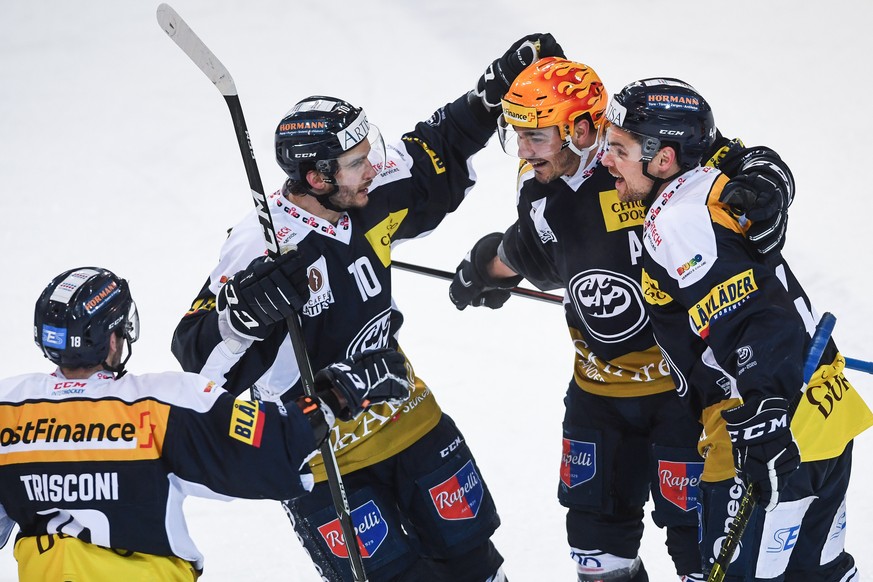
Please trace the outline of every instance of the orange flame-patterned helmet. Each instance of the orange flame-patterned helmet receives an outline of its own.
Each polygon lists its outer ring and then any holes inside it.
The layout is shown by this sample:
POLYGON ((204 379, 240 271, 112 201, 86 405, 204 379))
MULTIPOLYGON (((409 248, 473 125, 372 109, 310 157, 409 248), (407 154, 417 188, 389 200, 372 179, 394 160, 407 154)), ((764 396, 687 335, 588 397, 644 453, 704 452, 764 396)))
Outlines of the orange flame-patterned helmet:
POLYGON ((583 64, 556 57, 546 57, 532 64, 519 74, 502 100, 502 122, 516 127, 531 128, 557 126, 562 140, 569 141, 572 134, 572 127, 578 117, 588 113, 595 134, 602 123, 607 102, 607 94, 599 77, 593 69, 583 64))

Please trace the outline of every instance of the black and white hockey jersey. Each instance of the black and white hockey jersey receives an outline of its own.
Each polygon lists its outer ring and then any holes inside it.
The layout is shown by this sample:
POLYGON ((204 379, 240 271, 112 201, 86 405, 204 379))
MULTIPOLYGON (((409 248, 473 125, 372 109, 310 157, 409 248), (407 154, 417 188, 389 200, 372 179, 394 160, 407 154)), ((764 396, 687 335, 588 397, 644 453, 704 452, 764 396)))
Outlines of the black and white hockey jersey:
POLYGON ((203 560, 188 533, 181 505, 187 495, 225 500, 235 497, 281 499, 297 497, 313 487, 309 471, 300 472, 316 447, 309 421, 295 404, 286 410, 273 403, 240 401, 203 376, 179 372, 139 375, 128 374, 117 380, 109 373, 99 372, 87 379, 67 379, 58 370, 53 374, 28 374, 0 381, 0 546, 6 543, 15 522, 20 526, 19 536, 69 535, 98 546, 161 556, 177 556, 202 569, 203 560))
POLYGON ((680 395, 698 412, 729 398, 753 399, 773 395, 800 402, 791 425, 805 462, 839 456, 848 441, 873 424, 873 414, 842 373, 845 362, 831 339, 823 355, 817 372, 802 397, 804 355, 817 322, 812 305, 785 261, 778 255, 766 261, 760 259, 744 237, 745 228, 718 199, 728 177, 712 167, 698 167, 674 179, 648 208, 644 228, 645 267, 641 284, 650 310, 655 337, 667 356, 680 395))
POLYGON ((674 390, 669 372, 654 341, 639 283, 642 267, 642 203, 620 203, 610 173, 600 163, 601 151, 585 166, 581 164, 575 175, 543 184, 536 180, 531 166, 524 163, 520 169, 516 223, 506 231, 499 251, 501 259, 511 268, 543 290, 563 287, 565 315, 575 350, 574 377, 581 389, 600 395, 619 397, 641 396, 674 390))
MULTIPOLYGON (((471 104, 463 97, 442 108, 388 149, 387 160, 370 187, 368 205, 346 212, 334 225, 294 205, 278 192, 268 197, 279 245, 294 244, 309 262, 310 299, 302 310, 302 328, 312 369, 316 370, 366 348, 398 347, 397 335, 404 318, 392 300, 390 270, 392 249, 397 243, 430 233, 450 211, 455 210, 475 183, 470 158, 486 144, 496 128, 496 117, 486 113, 478 101, 471 104)), ((254 210, 232 229, 206 285, 178 326, 173 340, 173 352, 184 368, 217 378, 237 394, 254 385, 261 396, 286 400, 303 394, 299 371, 287 331, 280 325, 264 341, 256 342, 242 353, 232 353, 223 342, 218 327, 214 297, 226 280, 265 252, 265 242, 254 210)), ((373 407, 357 419, 334 427, 335 454, 344 473, 381 461, 406 448, 434 427, 442 414, 428 387, 418 379, 409 399, 401 405, 382 404, 373 407)), ((310 462, 317 481, 325 478, 320 456, 310 462)))
MULTIPOLYGON (((518 219, 506 232, 498 252, 504 263, 543 290, 563 288, 565 316, 575 350, 574 379, 583 390, 603 396, 630 397, 666 392, 675 389, 667 365, 654 340, 640 285, 643 256, 642 232, 644 209, 642 202, 621 202, 615 189, 615 180, 600 163, 603 152, 599 151, 585 166, 581 164, 576 173, 545 184, 536 181, 531 166, 523 163, 519 172, 517 205, 518 219)), ((775 153, 765 147, 745 148, 739 140, 728 140, 720 136, 712 148, 710 164, 728 165, 731 172, 738 171, 740 162, 751 155, 779 160, 775 153)))

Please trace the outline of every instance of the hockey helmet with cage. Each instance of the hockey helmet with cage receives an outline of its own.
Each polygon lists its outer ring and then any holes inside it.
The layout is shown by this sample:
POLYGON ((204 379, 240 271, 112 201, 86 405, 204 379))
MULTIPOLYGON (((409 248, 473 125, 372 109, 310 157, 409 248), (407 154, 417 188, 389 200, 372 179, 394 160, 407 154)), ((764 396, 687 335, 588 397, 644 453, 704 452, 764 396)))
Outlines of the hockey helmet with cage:
POLYGON ((716 138, 716 126, 710 106, 692 86, 676 78, 648 78, 629 84, 613 97, 608 107, 606 116, 609 123, 633 134, 642 146, 642 161, 647 162, 664 146, 674 147, 677 151, 677 162, 683 171, 697 166, 716 138))
POLYGON ((121 364, 108 370, 120 372, 130 355, 130 345, 139 338, 139 320, 136 306, 131 296, 127 281, 118 277, 110 271, 99 267, 82 267, 66 271, 54 278, 44 290, 36 303, 34 323, 34 341, 46 357, 57 365, 66 368, 85 368, 104 364, 109 352, 111 334, 118 334, 128 343, 128 355, 121 364))
POLYGON ((572 142, 573 126, 578 118, 586 116, 590 124, 590 130, 596 133, 601 126, 608 98, 603 84, 595 71, 584 64, 557 57, 547 57, 534 62, 518 75, 502 100, 503 114, 499 120, 498 129, 501 144, 505 152, 515 155, 517 150, 515 128, 532 128, 557 127, 562 141, 581 155, 572 142))
POLYGON ((291 180, 304 182, 307 171, 314 170, 325 174, 331 182, 338 168, 337 158, 366 139, 370 142, 371 146, 384 162, 385 146, 377 127, 369 123, 364 111, 343 100, 326 96, 310 96, 297 103, 280 122, 275 133, 275 145, 277 162, 291 180))

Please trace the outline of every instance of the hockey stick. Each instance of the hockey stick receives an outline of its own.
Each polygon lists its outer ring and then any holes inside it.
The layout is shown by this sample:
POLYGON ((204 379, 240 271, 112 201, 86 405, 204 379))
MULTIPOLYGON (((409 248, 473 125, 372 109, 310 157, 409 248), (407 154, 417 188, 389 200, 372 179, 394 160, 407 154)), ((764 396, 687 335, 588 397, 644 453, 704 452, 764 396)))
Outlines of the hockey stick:
MULTIPOLYGON (((157 21, 166 33, 213 83, 224 97, 229 109, 252 195, 266 244, 269 258, 277 259, 280 255, 274 226, 249 136, 235 84, 229 72, 172 7, 162 2, 157 9, 157 21)), ((367 581, 347 498, 331 442, 328 437, 320 447, 331 495, 345 541, 353 577, 356 582, 367 581)), ((289 316, 286 321, 298 366, 305 395, 311 396, 315 395, 313 375, 300 322, 297 316, 289 316)))
MULTIPOLYGON (((392 260, 392 266, 411 272, 427 275, 432 277, 451 281, 454 277, 454 273, 404 262, 392 260)), ((514 295, 549 303, 562 304, 564 299, 558 295, 537 290, 521 287, 505 289, 514 295)), ((873 375, 873 362, 865 361, 853 358, 845 357, 845 368, 863 372, 873 375)))
MULTIPOLYGON (((707 578, 707 582, 723 582, 730 564, 756 504, 753 487, 749 484, 742 498, 736 515, 721 546, 719 553, 707 578)), ((826 311, 817 325, 808 350, 804 365, 801 395, 805 392, 808 383, 817 369, 824 350, 830 338, 836 323, 836 316, 826 311)))
MULTIPOLYGON (((409 271, 451 281, 454 277, 454 273, 398 261, 392 259, 391 265, 400 269, 409 271)), ((514 287, 506 289, 511 294, 550 303, 562 304, 564 299, 560 296, 540 291, 521 287, 514 287)))
POLYGON ((873 374, 873 362, 864 361, 852 358, 845 357, 845 367, 853 370, 865 372, 869 374, 873 374))

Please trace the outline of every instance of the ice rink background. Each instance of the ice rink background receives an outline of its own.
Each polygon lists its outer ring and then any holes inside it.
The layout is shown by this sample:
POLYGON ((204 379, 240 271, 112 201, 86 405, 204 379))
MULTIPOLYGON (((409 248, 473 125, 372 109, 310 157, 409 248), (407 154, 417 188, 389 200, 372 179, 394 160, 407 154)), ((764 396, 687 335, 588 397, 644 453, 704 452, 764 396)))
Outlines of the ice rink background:
MULTIPOLYGON (((265 187, 272 192, 284 179, 271 154, 274 126, 297 99, 316 93, 337 95, 364 107, 388 139, 395 139, 438 107, 468 90, 489 63, 526 32, 551 31, 571 58, 592 65, 612 92, 638 77, 675 76, 692 83, 711 102, 723 133, 774 147, 792 167, 798 184, 785 254, 821 312, 829 309, 839 318, 835 335, 846 356, 873 360, 869 226, 871 113, 871 3, 837 0, 824 5, 784 0, 731 2, 691 11, 693 5, 660 1, 566 2, 563 7, 518 1, 416 3, 384 0, 327 3, 176 0, 172 4, 232 72, 239 90, 265 187)), ((66 268, 88 264, 104 266, 129 279, 144 323, 130 368, 134 373, 179 368, 168 349, 172 330, 212 268, 226 231, 252 204, 224 99, 157 26, 154 14, 158 2, 93 0, 3 0, 0 27, 0 289, 0 348, 4 375, 51 369, 31 343, 33 302, 49 279, 66 268)), ((443 406, 463 430, 497 502, 504 523, 494 538, 513 582, 574 580, 573 565, 567 556, 563 512, 556 500, 563 393, 571 374, 572 350, 560 308, 516 298, 499 311, 453 309, 445 282, 399 271, 395 276, 395 298, 407 317, 401 338, 406 351, 443 406)), ((278 503, 237 501, 228 504, 192 499, 186 505, 190 531, 206 559, 205 581, 258 580, 316 581, 278 503)), ((505 228, 514 218, 514 164, 494 141, 475 159, 480 181, 468 200, 428 238, 398 247, 395 259, 451 270, 480 235, 505 228)), ((867 580, 873 580, 873 556, 864 551, 873 532, 871 437, 865 433, 856 444, 854 477, 849 499, 848 542, 867 580)), ((649 523, 641 553, 653 580, 674 579, 661 532, 649 523)), ((0 582, 16 579, 11 543, 0 552, 0 582)), ((856 387, 873 402, 873 377, 853 373, 856 387)))

